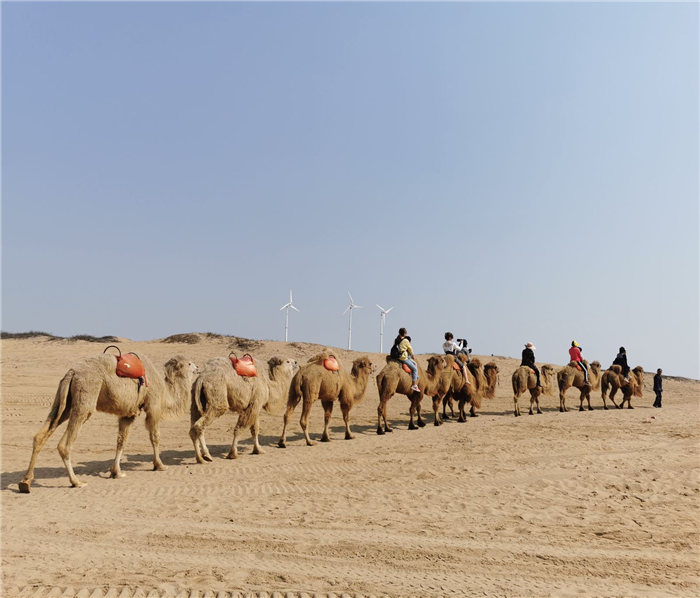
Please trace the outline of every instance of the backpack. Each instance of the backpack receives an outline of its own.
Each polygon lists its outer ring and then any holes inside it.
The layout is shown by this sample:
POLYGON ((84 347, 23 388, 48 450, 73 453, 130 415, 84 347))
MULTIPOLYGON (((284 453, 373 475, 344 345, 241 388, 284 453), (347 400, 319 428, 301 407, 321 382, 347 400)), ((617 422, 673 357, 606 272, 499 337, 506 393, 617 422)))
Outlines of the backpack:
POLYGON ((399 344, 394 344, 391 349, 390 352, 390 357, 398 360, 401 352, 399 348, 399 344))

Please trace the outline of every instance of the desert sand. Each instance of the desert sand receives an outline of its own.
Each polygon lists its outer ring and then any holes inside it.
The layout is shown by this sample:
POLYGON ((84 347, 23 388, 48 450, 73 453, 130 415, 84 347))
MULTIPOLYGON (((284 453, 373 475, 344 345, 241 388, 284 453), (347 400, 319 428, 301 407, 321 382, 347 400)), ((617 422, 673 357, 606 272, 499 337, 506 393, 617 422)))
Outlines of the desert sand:
MULTIPOLYGON (((151 472, 152 450, 140 416, 125 449, 124 480, 107 478, 115 448, 117 419, 97 412, 83 428, 73 454, 75 471, 88 486, 71 489, 56 447, 65 425, 53 436, 39 458, 32 494, 20 494, 17 486, 28 465, 33 437, 48 413, 59 380, 74 362, 102 351, 104 344, 38 338, 2 341, 2 596, 19 596, 202 596, 310 594, 416 596, 694 596, 700 595, 700 384, 696 381, 665 378, 664 409, 653 409, 652 374, 646 374, 644 398, 633 400, 634 410, 603 410, 599 392, 594 393, 594 411, 578 412, 578 391, 571 390, 566 401, 571 412, 559 413, 557 397, 542 399, 544 414, 528 416, 528 394, 521 399, 522 418, 514 418, 510 377, 520 360, 491 356, 501 370, 496 399, 484 402, 480 417, 434 427, 429 398, 422 403, 428 427, 408 432, 408 399, 398 394, 388 403, 394 434, 376 435, 377 386, 371 379, 365 400, 351 414, 355 440, 344 441, 340 409, 333 411, 332 442, 306 447, 295 414, 286 449, 276 448, 283 416, 263 414, 261 432, 264 455, 250 455, 252 440, 243 435, 239 460, 226 460, 236 416, 225 415, 206 430, 214 463, 196 465, 187 418, 161 425, 161 454, 168 471, 151 472)), ((239 346, 233 337, 200 337, 196 344, 120 341, 121 350, 144 353, 161 363, 178 352, 190 356, 200 365, 239 346)), ((249 346, 259 363, 276 354, 305 362, 319 347, 302 343, 266 342, 249 346)), ((322 406, 315 405, 310 424, 313 439, 322 431, 322 406)), ((347 368, 356 353, 337 351, 347 368)), ((385 356, 369 354, 379 372, 385 356)))

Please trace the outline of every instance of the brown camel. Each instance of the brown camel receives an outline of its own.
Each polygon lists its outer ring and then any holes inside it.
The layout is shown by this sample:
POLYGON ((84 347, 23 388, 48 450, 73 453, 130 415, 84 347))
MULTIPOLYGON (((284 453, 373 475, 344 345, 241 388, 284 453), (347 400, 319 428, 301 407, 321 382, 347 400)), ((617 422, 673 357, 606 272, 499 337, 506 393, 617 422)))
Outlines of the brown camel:
POLYGON ((541 382, 544 388, 537 387, 537 378, 535 373, 529 366, 521 366, 515 370, 512 376, 512 383, 514 395, 514 413, 516 417, 521 415, 519 407, 519 397, 528 389, 531 396, 529 414, 533 415, 533 406, 536 406, 536 410, 538 414, 542 413, 539 404, 539 397, 543 395, 554 397, 555 393, 556 371, 552 366, 545 364, 540 369, 541 382))
POLYGON ((191 421, 190 436, 194 444, 196 460, 199 464, 212 460, 205 441, 204 428, 229 410, 239 414, 237 423, 234 429, 233 440, 227 458, 234 459, 238 457, 237 443, 240 431, 245 428, 250 428, 254 444, 252 454, 264 454, 258 442, 259 426, 259 416, 262 409, 271 412, 274 406, 283 402, 288 393, 290 382, 297 367, 296 360, 273 357, 268 361, 268 377, 244 377, 237 374, 229 358, 216 358, 208 362, 201 373, 196 379, 192 388, 191 421))
POLYGON ((498 379, 499 369, 493 361, 488 363, 482 368, 479 358, 472 358, 467 367, 472 379, 472 384, 465 384, 461 372, 453 370, 457 374, 453 376, 453 384, 448 390, 443 400, 443 417, 447 418, 444 407, 449 404, 453 418, 454 414, 453 405, 455 398, 458 402, 458 422, 462 423, 466 422, 466 404, 470 405, 470 417, 478 417, 476 410, 481 408, 483 398, 494 399, 498 379))
POLYGON ((601 381, 601 394, 603 401, 604 409, 608 409, 606 401, 608 389, 610 386, 610 399, 616 408, 622 409, 626 400, 629 409, 634 409, 631 404, 631 396, 642 397, 643 379, 644 371, 642 366, 638 366, 631 370, 629 377, 629 381, 626 382, 622 373, 622 367, 618 365, 613 365, 603 373, 601 381), (618 389, 622 391, 623 398, 620 404, 615 403, 614 397, 618 389))
POLYGON ((63 422, 68 421, 68 426, 58 445, 58 451, 64 463, 71 485, 75 487, 86 486, 75 475, 71 462, 71 451, 82 426, 96 410, 119 416, 119 426, 116 455, 110 470, 112 478, 125 477, 120 468, 121 455, 133 422, 143 409, 146 414, 145 425, 149 432, 154 454, 154 470, 166 470, 159 456, 159 425, 162 419, 179 419, 185 412, 189 404, 192 379, 197 370, 196 364, 180 354, 172 358, 163 366, 156 366, 145 356, 140 356, 145 367, 148 386, 142 386, 134 379, 119 377, 116 373, 117 362, 114 355, 101 354, 79 363, 69 370, 59 384, 51 410, 43 426, 34 438, 32 454, 28 470, 19 485, 21 492, 29 493, 34 476, 34 467, 39 453, 52 434, 63 422))
POLYGON ((282 433, 278 444, 279 448, 286 448, 286 435, 289 419, 299 402, 303 399, 303 403, 300 423, 308 447, 317 444, 310 438, 307 427, 310 411, 314 402, 320 399, 324 410, 324 430, 321 438, 322 442, 330 442, 329 427, 334 401, 339 401, 345 425, 345 440, 354 439, 349 423, 349 414, 353 407, 364 399, 369 378, 374 369, 370 359, 366 356, 354 359, 350 375, 336 356, 340 368, 336 371, 325 369, 324 362, 332 354, 327 350, 309 359, 308 363, 302 366, 293 378, 290 386, 282 433))
POLYGON ((417 384, 420 391, 411 391, 412 382, 411 375, 404 371, 401 363, 387 355, 387 363, 376 377, 379 393, 378 420, 377 434, 382 434, 394 431, 387 423, 387 403, 394 394, 398 393, 407 396, 411 402, 410 409, 410 418, 408 430, 417 430, 413 417, 417 417, 417 427, 424 427, 425 423, 421 416, 421 401, 424 395, 433 397, 437 394, 440 377, 445 366, 444 356, 431 356, 428 360, 427 370, 423 369, 421 365, 417 363, 419 378, 417 384))
POLYGON ((557 374, 560 402, 560 412, 564 412, 568 411, 565 405, 565 394, 568 389, 572 387, 580 389, 580 407, 579 411, 584 411, 583 402, 586 398, 588 405, 588 410, 593 410, 590 401, 590 395, 592 390, 596 390, 600 389, 601 365, 597 360, 589 364, 584 359, 584 364, 588 366, 588 373, 589 383, 585 384, 584 372, 577 369, 577 363, 571 362, 562 368, 557 374))

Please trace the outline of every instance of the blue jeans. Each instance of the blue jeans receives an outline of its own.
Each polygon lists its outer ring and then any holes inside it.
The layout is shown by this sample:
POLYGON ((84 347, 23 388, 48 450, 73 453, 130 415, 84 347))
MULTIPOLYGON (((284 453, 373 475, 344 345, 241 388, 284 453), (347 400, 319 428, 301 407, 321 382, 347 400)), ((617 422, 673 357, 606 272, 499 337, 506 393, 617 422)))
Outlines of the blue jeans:
POLYGON ((410 357, 405 360, 400 360, 401 363, 407 365, 411 369, 412 381, 414 384, 418 379, 418 374, 417 365, 410 357))

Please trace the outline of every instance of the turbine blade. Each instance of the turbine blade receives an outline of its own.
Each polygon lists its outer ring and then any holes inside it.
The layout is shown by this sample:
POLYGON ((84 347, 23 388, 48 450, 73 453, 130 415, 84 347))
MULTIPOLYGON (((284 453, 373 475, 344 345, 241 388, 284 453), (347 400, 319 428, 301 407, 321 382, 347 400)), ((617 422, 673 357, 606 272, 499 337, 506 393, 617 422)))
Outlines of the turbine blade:
POLYGON ((354 304, 354 301, 349 291, 348 290, 348 294, 350 299, 351 304, 354 304))
POLYGON ((289 307, 290 304, 286 304, 280 308, 280 311, 285 309, 285 308, 289 307))
POLYGON ((292 296, 292 292, 290 289, 290 303, 289 301, 290 305, 293 301, 292 296))
POLYGON ((345 310, 342 315, 344 315, 349 311, 347 310, 351 309, 351 306, 348 306, 345 310))
POLYGON ((379 304, 375 304, 380 310, 385 311, 387 311, 383 309, 385 308, 382 308, 379 304))
POLYGON ((291 305, 290 306, 291 308, 298 312, 301 310, 298 310, 295 306, 291 305))
POLYGON ((387 310, 386 311, 385 313, 389 313, 394 307, 393 306, 387 310))
POLYGON ((361 309, 364 307, 362 306, 356 305, 352 306, 355 308, 359 308, 361 309))

